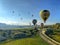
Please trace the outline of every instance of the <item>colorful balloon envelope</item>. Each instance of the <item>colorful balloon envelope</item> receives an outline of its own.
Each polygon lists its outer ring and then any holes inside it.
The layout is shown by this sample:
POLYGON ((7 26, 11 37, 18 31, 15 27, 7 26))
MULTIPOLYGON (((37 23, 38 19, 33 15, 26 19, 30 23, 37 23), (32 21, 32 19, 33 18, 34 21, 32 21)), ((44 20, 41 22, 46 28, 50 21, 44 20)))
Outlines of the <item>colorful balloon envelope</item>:
POLYGON ((41 12, 40 10, 40 15, 41 17, 44 22, 45 23, 48 18, 49 18, 50 14, 49 10, 42 10, 41 12))
POLYGON ((33 19, 32 23, 35 25, 37 22, 37 20, 35 19, 33 19))

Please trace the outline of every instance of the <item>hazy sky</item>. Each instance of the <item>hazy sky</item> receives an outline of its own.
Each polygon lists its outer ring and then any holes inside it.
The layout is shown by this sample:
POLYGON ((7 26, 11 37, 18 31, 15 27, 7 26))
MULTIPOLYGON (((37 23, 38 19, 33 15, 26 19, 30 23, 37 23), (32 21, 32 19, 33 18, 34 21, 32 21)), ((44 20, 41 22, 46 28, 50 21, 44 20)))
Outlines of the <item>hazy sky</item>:
POLYGON ((50 15, 50 16, 47 21, 46 24, 52 24, 58 22, 60 22, 60 0, 0 0, 0 23, 13 24, 24 25, 28 25, 30 21, 31 22, 33 19, 37 19, 38 20, 38 24, 42 22, 43 22, 40 17, 39 13, 40 11, 45 9, 49 10, 51 14, 50 15), (34 15, 32 18, 32 13, 34 15), (22 21, 21 19, 22 17, 22 21))

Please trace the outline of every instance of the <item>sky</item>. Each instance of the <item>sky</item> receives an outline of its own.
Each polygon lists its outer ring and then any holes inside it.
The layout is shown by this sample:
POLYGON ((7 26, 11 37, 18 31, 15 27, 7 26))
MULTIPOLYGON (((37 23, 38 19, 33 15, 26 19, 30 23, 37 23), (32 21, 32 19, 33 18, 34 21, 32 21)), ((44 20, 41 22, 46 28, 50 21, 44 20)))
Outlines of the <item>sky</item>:
POLYGON ((46 22, 45 24, 49 24, 60 23, 60 0, 0 0, 0 23, 4 23, 14 25, 29 25, 31 23, 32 25, 32 20, 35 19, 37 19, 37 24, 41 25, 39 24, 43 22, 43 21, 40 16, 40 14, 39 14, 41 10, 49 10, 50 12, 50 16, 46 22), (34 15, 33 17, 31 16, 34 15))

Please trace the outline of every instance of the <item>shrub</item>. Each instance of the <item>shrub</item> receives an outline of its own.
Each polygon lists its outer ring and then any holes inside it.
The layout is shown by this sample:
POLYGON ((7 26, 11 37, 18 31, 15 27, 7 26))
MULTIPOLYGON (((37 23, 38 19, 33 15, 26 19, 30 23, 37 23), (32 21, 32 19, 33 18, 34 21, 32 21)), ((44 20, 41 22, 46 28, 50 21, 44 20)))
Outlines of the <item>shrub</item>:
POLYGON ((52 29, 46 29, 48 30, 44 33, 49 36, 49 35, 53 35, 54 33, 52 29))

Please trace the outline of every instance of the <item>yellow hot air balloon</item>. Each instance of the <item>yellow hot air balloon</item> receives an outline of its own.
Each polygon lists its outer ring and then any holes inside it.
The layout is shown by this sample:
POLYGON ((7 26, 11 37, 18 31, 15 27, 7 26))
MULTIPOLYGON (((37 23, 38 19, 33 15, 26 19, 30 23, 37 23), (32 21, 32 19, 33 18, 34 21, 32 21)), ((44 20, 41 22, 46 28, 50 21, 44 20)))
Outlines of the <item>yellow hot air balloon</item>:
POLYGON ((50 12, 47 10, 41 10, 40 13, 40 15, 44 22, 44 24, 50 15, 50 12))

